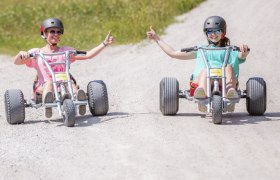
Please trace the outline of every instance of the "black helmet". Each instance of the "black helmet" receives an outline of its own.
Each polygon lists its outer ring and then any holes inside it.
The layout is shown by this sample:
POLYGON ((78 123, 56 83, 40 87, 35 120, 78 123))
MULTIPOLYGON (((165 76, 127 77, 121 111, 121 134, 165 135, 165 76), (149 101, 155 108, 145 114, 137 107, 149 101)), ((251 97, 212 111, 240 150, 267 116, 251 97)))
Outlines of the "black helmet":
POLYGON ((211 30, 220 29, 224 32, 225 35, 226 33, 226 22, 222 17, 218 16, 211 16, 209 17, 205 20, 204 25, 203 31, 206 32, 207 30, 211 30))
POLYGON ((60 28, 63 35, 64 29, 63 23, 58 19, 56 18, 49 18, 45 20, 44 20, 41 25, 40 30, 41 35, 44 39, 44 37, 43 33, 49 28, 53 28, 52 27, 56 28, 60 28))

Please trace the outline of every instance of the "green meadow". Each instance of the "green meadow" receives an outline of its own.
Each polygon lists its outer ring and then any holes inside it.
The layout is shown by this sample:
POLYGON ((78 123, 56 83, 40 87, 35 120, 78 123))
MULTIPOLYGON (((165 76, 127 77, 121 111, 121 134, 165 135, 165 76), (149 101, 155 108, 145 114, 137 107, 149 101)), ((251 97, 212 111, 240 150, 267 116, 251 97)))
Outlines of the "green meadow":
POLYGON ((146 38, 146 32, 151 24, 160 34, 170 24, 175 22, 175 17, 188 11, 195 7, 204 0, 62 0, 58 1, 50 0, 0 0, 0 53, 10 54, 12 55, 16 53, 20 50, 27 50, 36 47, 42 47, 45 43, 40 36, 39 29, 42 21, 47 18, 52 17, 57 17, 63 21, 65 30, 60 45, 66 45, 85 50, 89 49, 102 42, 110 30, 115 39, 115 44, 128 44, 138 42, 146 38))

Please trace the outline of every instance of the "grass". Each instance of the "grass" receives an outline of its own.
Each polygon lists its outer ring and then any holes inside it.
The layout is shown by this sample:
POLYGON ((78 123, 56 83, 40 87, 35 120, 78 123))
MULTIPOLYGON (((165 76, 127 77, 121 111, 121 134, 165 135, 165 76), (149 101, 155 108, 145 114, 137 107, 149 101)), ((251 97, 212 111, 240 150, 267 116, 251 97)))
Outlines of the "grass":
POLYGON ((36 47, 42 47, 45 43, 40 37, 39 28, 43 20, 49 17, 57 17, 63 21, 65 29, 63 37, 60 45, 66 45, 74 47, 78 49, 89 49, 102 42, 109 31, 111 31, 116 40, 116 44, 125 44, 138 42, 146 38, 146 32, 152 24, 160 34, 170 23, 174 22, 174 17, 188 11, 196 6, 204 0, 141 0, 137 1, 129 0, 62 0, 58 1, 50 0, 1 0, 0 5, 0 53, 10 54, 14 54, 21 50, 27 50, 36 47))

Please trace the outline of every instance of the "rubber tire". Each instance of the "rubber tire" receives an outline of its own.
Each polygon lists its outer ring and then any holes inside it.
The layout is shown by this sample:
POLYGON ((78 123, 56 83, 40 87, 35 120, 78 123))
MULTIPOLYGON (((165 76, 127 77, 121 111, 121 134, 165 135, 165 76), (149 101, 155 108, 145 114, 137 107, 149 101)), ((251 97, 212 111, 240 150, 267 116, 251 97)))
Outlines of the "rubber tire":
POLYGON ((176 78, 170 77, 166 77, 162 79, 160 83, 160 111, 161 111, 163 115, 176 115, 177 111, 178 113, 179 105, 179 84, 176 78))
POLYGON ((71 99, 65 99, 63 102, 63 107, 64 113, 63 117, 64 125, 68 127, 73 127, 75 123, 75 116, 76 114, 75 109, 75 105, 71 99))
POLYGON ((25 109, 24 96, 21 90, 17 89, 9 89, 11 90, 6 90, 4 97, 5 99, 5 103, 6 119, 9 124, 17 124, 24 123, 25 117, 25 109))
POLYGON ((108 97, 107 90, 105 83, 101 80, 95 80, 90 82, 89 82, 87 87, 88 97, 88 103, 90 111, 91 112, 93 116, 101 116, 106 115, 109 109, 108 97))
POLYGON ((247 112, 251 115, 263 115, 266 110, 267 102, 267 96, 266 83, 263 78, 257 77, 252 77, 254 78, 249 78, 249 79, 246 84, 246 93, 247 91, 246 104, 247 112))
POLYGON ((222 97, 219 95, 213 95, 212 100, 212 122, 215 124, 221 124, 222 122, 222 118, 223 102, 222 97))

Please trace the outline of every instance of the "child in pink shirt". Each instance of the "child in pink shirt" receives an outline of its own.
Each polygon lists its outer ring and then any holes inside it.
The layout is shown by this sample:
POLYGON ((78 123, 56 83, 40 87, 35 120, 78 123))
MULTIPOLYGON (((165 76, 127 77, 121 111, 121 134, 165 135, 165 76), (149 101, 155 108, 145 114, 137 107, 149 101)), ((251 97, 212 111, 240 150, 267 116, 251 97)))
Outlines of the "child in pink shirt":
MULTIPOLYGON (((17 65, 25 65, 29 67, 34 68, 37 72, 39 80, 38 85, 36 89, 36 93, 42 94, 43 99, 43 103, 49 103, 53 102, 54 98, 53 93, 53 87, 51 75, 45 65, 43 61, 40 57, 34 58, 30 58, 29 55, 31 53, 43 53, 48 54, 67 51, 68 50, 74 50, 74 48, 68 47, 59 47, 58 44, 64 32, 64 28, 63 24, 59 19, 55 18, 49 18, 43 21, 40 29, 41 37, 45 40, 46 44, 44 47, 32 49, 28 51, 20 51, 15 57, 14 63, 17 65)), ((107 45, 111 45, 114 39, 109 32, 106 37, 104 41, 99 45, 91 50, 87 51, 87 54, 82 56, 80 55, 75 56, 71 56, 71 64, 77 60, 85 60, 90 59, 94 57, 100 53, 107 45)), ((86 93, 82 90, 77 91, 76 85, 73 88, 74 92, 77 96, 78 100, 86 100, 86 93)), ((65 56, 54 56, 50 58, 49 57, 48 62, 59 62, 65 60, 65 56)), ((54 65, 53 69, 56 72, 64 71, 64 67, 61 65, 54 65)), ((45 114, 47 118, 52 116, 52 108, 46 108, 45 114)), ((86 108, 83 104, 80 108, 80 114, 85 114, 86 108)))
MULTIPOLYGON (((33 68, 37 71, 38 75, 38 84, 41 85, 48 81, 52 81, 51 73, 48 70, 41 57, 39 55, 36 59, 32 59, 32 60, 26 63, 26 66, 33 68)), ((65 62, 65 56, 63 55, 60 55, 51 57, 46 56, 48 63, 57 62, 65 62)), ((52 67, 52 68, 54 72, 65 72, 65 66, 63 65, 56 65, 52 67)), ((35 48, 28 51, 29 54, 36 53, 34 54, 43 53, 41 49, 39 48, 35 48)), ((57 52, 63 52, 69 50, 74 50, 74 48, 68 47, 60 47, 57 52)), ((70 63, 76 62, 75 61, 72 57, 70 63)))

